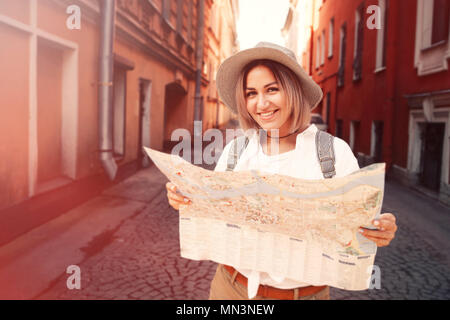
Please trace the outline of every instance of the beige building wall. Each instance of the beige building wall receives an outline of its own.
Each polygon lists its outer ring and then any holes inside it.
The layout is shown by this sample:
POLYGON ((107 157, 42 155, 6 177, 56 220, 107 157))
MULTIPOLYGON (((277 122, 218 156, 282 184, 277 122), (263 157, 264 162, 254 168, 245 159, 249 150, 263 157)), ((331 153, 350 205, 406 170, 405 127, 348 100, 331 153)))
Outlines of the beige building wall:
POLYGON ((204 53, 202 73, 202 87, 201 91, 202 99, 202 119, 203 131, 210 129, 224 126, 233 116, 220 100, 218 96, 215 79, 221 61, 238 51, 236 27, 236 17, 238 13, 238 4, 237 0, 205 0, 204 43, 204 53))
MULTIPOLYGON (((220 18, 219 31, 221 41, 220 42, 220 48, 218 60, 219 64, 227 58, 239 51, 239 44, 237 38, 236 22, 239 16, 239 4, 237 0, 218 0, 218 14, 220 18)), ((236 115, 231 112, 219 98, 218 111, 217 109, 218 127, 220 128, 224 126, 232 119, 236 119, 236 115)), ((218 67, 215 70, 217 74, 218 67)))
MULTIPOLYGON (((3 77, 0 86, 0 210, 7 208, 89 177, 106 175, 99 161, 98 142, 98 89, 100 22, 98 2, 87 0, 22 0, 18 1, 0 1, 0 43, 5 44, 0 51, 0 73, 3 77), (69 5, 78 5, 81 10, 81 30, 70 29, 65 25, 69 16, 65 11, 69 5)), ((116 24, 114 50, 116 66, 124 70, 125 87, 124 92, 124 116, 118 116, 124 127, 123 144, 124 154, 114 157, 119 169, 139 160, 140 146, 141 104, 140 83, 145 80, 150 89, 149 146, 161 150, 175 128, 184 128, 193 132, 196 63, 195 56, 197 29, 197 1, 156 0, 148 1, 133 0, 129 1, 116 1, 116 24), (168 18, 164 18, 164 3, 170 4, 168 18), (167 93, 178 94, 177 100, 167 93)), ((213 42, 210 50, 205 52, 205 62, 213 55, 211 61, 217 67, 221 44, 213 42)), ((204 98, 209 84, 205 76, 203 82, 204 98)), ((210 114, 208 120, 211 125, 216 114, 210 114)), ((204 1, 212 5, 211 0, 204 1)))
POLYGON ((285 45, 295 53, 299 62, 308 74, 311 74, 310 62, 311 58, 310 54, 311 50, 311 32, 314 25, 315 15, 315 9, 318 4, 318 0, 290 0, 290 6, 285 25, 282 30, 282 34, 285 40, 285 45))

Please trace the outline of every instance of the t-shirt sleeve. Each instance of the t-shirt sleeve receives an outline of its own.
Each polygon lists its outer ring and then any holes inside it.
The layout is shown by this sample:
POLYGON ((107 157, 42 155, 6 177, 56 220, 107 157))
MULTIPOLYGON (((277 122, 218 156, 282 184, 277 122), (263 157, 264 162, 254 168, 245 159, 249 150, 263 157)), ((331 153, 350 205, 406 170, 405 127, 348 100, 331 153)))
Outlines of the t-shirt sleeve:
POLYGON ((351 149, 349 145, 343 140, 337 137, 334 137, 335 164, 336 177, 342 177, 350 174, 360 169, 358 162, 351 149))
POLYGON ((214 171, 220 171, 218 172, 226 171, 227 167, 227 161, 229 152, 231 148, 232 142, 234 140, 232 140, 224 147, 223 152, 222 152, 216 165, 214 171))

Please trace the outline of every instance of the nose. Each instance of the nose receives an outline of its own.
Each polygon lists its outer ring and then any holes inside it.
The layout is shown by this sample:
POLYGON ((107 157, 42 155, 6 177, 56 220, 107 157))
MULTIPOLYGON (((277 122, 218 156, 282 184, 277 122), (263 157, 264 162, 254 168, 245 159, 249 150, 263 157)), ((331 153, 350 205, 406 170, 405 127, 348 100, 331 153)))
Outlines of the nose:
POLYGON ((257 103, 257 107, 260 108, 268 107, 270 104, 270 103, 266 98, 264 94, 260 94, 258 97, 257 103))

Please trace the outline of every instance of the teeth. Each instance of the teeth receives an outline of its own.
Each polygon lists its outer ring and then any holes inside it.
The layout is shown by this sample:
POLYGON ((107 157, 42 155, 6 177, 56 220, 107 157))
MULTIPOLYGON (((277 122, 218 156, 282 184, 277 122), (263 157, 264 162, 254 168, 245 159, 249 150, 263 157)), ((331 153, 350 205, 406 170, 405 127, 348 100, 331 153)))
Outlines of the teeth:
POLYGON ((265 117, 268 116, 272 115, 275 111, 270 111, 272 112, 265 113, 261 113, 261 116, 265 117))

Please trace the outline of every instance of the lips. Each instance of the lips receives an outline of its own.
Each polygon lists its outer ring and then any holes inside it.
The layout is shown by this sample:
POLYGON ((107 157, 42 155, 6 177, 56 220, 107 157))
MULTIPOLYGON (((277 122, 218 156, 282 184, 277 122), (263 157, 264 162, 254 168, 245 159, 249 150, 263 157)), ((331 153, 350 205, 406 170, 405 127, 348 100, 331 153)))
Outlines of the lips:
POLYGON ((270 120, 275 117, 275 116, 279 110, 280 109, 276 109, 274 110, 262 113, 258 113, 259 117, 263 120, 270 120))

